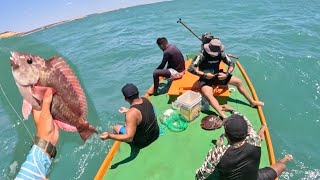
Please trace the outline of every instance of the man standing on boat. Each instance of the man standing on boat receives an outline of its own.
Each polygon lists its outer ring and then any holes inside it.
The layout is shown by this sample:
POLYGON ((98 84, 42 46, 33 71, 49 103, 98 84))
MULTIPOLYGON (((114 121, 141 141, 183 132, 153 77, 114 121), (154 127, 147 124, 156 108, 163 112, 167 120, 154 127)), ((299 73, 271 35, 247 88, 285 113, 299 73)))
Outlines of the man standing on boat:
POLYGON ((249 120, 244 116, 235 110, 224 104, 221 108, 225 111, 230 111, 232 115, 226 119, 226 121, 224 125, 225 131, 217 141, 216 146, 210 150, 203 164, 196 172, 195 179, 200 180, 205 179, 216 170, 219 172, 220 179, 237 180, 273 180, 283 173, 286 167, 285 163, 293 159, 291 155, 286 155, 285 157, 269 167, 259 169, 261 153, 261 138, 254 130, 249 120), (223 145, 224 136, 226 136, 228 143, 227 145, 223 145))
POLYGON ((157 92, 159 84, 159 78, 160 76, 168 78, 179 79, 184 75, 185 71, 185 65, 184 58, 181 52, 176 46, 172 45, 170 45, 165 37, 161 37, 157 39, 157 43, 159 47, 163 52, 163 58, 161 63, 156 69, 153 73, 153 79, 154 85, 149 89, 147 91, 148 94, 151 95, 157 94, 157 92), (164 68, 167 63, 167 69, 164 69, 164 68))
POLYGON ((149 100, 143 97, 139 97, 139 93, 138 89, 134 84, 128 83, 122 88, 122 92, 125 99, 131 106, 129 109, 124 107, 120 108, 119 112, 125 113, 125 117, 126 125, 118 125, 114 126, 114 131, 116 134, 105 132, 99 137, 104 140, 109 139, 125 142, 131 143, 136 146, 140 147, 144 147, 150 144, 158 138, 159 134, 159 128, 155 114, 153 106, 149 100))
POLYGON ((249 102, 252 107, 261 106, 265 104, 260 101, 255 101, 249 94, 242 82, 238 77, 231 75, 234 68, 234 62, 230 59, 228 54, 224 52, 224 46, 218 38, 214 38, 208 43, 204 44, 200 54, 194 58, 188 69, 189 72, 196 75, 200 77, 198 82, 199 82, 200 89, 201 93, 205 96, 212 106, 223 118, 227 117, 222 110, 217 100, 213 95, 213 86, 218 85, 226 85, 228 84, 236 86, 239 91, 249 102), (228 69, 226 73, 220 72, 219 65, 222 61, 228 65, 228 69))

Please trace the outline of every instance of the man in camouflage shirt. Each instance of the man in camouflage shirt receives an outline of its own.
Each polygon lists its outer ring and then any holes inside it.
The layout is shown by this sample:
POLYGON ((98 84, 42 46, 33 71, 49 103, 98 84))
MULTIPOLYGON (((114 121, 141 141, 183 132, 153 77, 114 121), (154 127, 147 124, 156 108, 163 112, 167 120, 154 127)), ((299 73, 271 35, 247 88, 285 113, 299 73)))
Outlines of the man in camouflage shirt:
POLYGON ((285 157, 269 167, 259 169, 259 166, 261 154, 261 138, 254 130, 249 120, 244 116, 238 112, 226 105, 222 105, 222 109, 225 111, 229 111, 233 114, 226 119, 224 126, 225 130, 225 134, 222 134, 218 140, 216 146, 210 150, 203 164, 196 172, 195 179, 200 180, 205 179, 216 170, 219 172, 220 179, 237 180, 273 180, 279 176, 284 171, 286 167, 285 163, 293 158, 291 155, 286 155, 285 157), (223 139, 225 135, 228 140, 228 144, 223 146, 223 139))

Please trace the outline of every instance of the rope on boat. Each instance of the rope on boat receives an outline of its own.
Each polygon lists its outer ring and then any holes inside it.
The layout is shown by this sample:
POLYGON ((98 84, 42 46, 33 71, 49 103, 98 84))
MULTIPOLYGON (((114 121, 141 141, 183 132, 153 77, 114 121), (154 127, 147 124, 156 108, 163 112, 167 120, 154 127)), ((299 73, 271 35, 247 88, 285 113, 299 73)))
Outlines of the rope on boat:
POLYGON ((188 123, 181 115, 174 112, 169 113, 169 114, 165 112, 165 113, 160 116, 160 120, 170 131, 175 132, 179 132, 183 131, 188 127, 188 123))

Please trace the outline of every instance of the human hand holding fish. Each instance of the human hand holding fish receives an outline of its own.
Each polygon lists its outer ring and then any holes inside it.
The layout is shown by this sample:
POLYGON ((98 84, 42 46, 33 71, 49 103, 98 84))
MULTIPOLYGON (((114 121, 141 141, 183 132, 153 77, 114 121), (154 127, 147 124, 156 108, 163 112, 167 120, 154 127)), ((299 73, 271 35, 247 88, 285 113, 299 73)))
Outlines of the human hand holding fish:
POLYGON ((40 104, 42 101, 43 95, 47 88, 50 87, 54 89, 57 93, 53 96, 52 100, 51 113, 54 121, 60 129, 67 131, 76 132, 78 131, 81 137, 84 141, 93 133, 98 133, 95 128, 88 123, 86 119, 87 115, 87 103, 85 94, 78 79, 72 70, 63 58, 55 56, 48 60, 46 60, 39 56, 27 53, 11 52, 10 62, 13 76, 16 82, 16 84, 23 98, 22 113, 26 120, 33 109, 40 110, 41 108, 40 104))
POLYGON ((37 137, 39 137, 51 143, 55 146, 56 145, 59 138, 59 127, 54 123, 53 118, 50 111, 53 94, 55 93, 55 90, 51 88, 47 88, 43 96, 42 107, 41 105, 41 110, 39 110, 33 109, 32 111, 37 131, 37 137))
POLYGON ((32 110, 33 115, 35 123, 36 131, 36 135, 33 140, 34 145, 32 147, 25 161, 22 165, 15 179, 25 179, 26 176, 29 179, 43 179, 41 180, 47 179, 46 177, 47 173, 52 161, 51 162, 50 158, 55 158, 56 154, 56 145, 58 141, 59 137, 59 128, 54 122, 54 120, 51 114, 51 105, 53 97, 55 90, 51 88, 42 88, 46 90, 42 95, 41 99, 43 99, 39 110, 34 108, 32 110))

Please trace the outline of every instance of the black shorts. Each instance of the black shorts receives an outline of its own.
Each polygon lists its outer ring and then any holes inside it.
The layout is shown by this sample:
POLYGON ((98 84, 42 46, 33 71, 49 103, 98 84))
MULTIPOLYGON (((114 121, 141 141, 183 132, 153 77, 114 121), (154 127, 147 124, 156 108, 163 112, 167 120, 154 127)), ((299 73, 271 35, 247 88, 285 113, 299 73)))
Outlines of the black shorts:
POLYGON ((277 174, 275 170, 270 167, 264 167, 266 168, 259 169, 258 172, 258 176, 257 180, 273 180, 277 178, 277 174))
POLYGON ((201 87, 206 85, 208 86, 223 85, 227 85, 229 82, 232 76, 230 73, 229 75, 226 79, 222 80, 219 80, 218 77, 215 77, 211 79, 207 79, 203 77, 200 77, 199 81, 201 86, 201 87))

